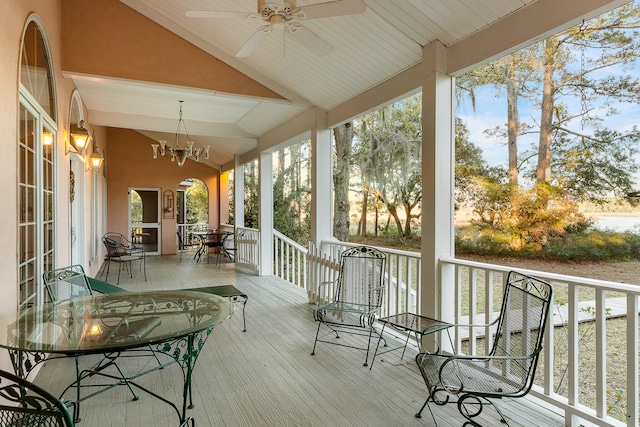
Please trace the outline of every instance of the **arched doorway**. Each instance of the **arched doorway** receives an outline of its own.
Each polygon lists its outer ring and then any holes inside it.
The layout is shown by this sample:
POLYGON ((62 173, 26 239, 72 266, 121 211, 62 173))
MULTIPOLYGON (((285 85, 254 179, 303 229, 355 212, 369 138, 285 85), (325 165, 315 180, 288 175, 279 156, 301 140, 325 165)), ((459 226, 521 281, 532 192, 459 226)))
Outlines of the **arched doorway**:
POLYGON ((207 187, 204 182, 196 178, 188 178, 181 182, 176 192, 176 217, 178 240, 177 245, 179 251, 196 244, 193 240, 192 231, 197 228, 207 227, 209 216, 209 192, 207 187))

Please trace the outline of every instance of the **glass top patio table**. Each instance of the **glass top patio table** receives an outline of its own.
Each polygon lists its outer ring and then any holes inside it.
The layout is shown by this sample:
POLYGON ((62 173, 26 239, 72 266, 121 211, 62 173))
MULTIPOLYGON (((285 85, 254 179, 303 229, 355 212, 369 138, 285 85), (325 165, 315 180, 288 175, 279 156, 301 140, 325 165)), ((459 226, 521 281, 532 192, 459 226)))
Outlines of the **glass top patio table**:
MULTIPOLYGON (((404 312, 398 314, 385 317, 378 319, 383 325, 370 369, 372 368, 375 361, 376 356, 402 348, 403 350, 401 357, 401 361, 404 356, 408 342, 408 340, 413 332, 419 352, 423 351, 421 347, 421 337, 427 335, 446 330, 451 345, 453 348, 453 343, 448 329, 455 325, 449 323, 412 313, 404 312), (382 338, 382 334, 387 324, 398 330, 407 331, 407 336, 404 345, 381 352, 377 352, 382 338)), ((439 352, 439 347, 436 351, 439 352)))
POLYGON ((0 346, 12 350, 77 355, 102 353, 146 346, 180 338, 212 327, 230 316, 233 308, 225 298, 200 292, 180 291, 149 291, 106 294, 75 298, 55 304, 48 303, 39 308, 30 308, 21 313, 0 318, 0 346))
MULTIPOLYGON (((181 422, 186 421, 187 396, 193 405, 191 390, 191 375, 199 353, 214 326, 230 317, 234 307, 226 298, 204 292, 177 290, 171 291, 126 292, 78 297, 55 304, 47 303, 39 308, 30 308, 17 314, 0 317, 0 346, 8 349, 16 374, 25 378, 36 365, 46 360, 46 354, 51 353, 77 357, 83 355, 113 353, 146 347, 152 348, 156 355, 163 354, 181 367, 184 376, 182 408, 132 380, 170 364, 160 364, 154 369, 148 369, 126 378, 127 382, 170 405, 175 409, 181 422)), ((100 393, 96 392, 86 397, 80 396, 80 383, 76 381, 76 418, 79 418, 79 402, 100 393)), ((123 383, 116 378, 115 386, 123 383)))
POLYGON ((192 232, 191 234, 200 238, 200 245, 198 249, 194 255, 194 260, 195 258, 198 262, 206 249, 206 243, 208 235, 221 235, 220 244, 223 248, 225 239, 229 236, 233 235, 233 232, 222 230, 210 229, 208 230, 197 230, 192 232))

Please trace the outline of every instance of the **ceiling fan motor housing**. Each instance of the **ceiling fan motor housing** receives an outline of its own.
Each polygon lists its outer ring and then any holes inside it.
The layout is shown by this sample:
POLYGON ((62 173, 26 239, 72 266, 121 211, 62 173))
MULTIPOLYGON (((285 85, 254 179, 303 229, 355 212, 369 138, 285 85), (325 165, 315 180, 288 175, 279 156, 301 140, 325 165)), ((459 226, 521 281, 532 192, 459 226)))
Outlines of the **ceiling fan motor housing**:
POLYGON ((285 17, 289 16, 296 8, 296 4, 294 0, 286 0, 281 3, 274 3, 263 0, 258 0, 258 12, 264 19, 268 19, 275 15, 279 15, 285 17))

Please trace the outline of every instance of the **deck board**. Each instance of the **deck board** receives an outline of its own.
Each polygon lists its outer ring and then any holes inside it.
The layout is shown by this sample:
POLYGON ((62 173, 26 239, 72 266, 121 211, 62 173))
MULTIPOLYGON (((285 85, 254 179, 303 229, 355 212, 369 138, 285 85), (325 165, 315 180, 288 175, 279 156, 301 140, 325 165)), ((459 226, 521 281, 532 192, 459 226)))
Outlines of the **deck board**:
MULTIPOLYGON (((414 417, 426 397, 426 389, 413 359, 417 351, 410 347, 402 362, 399 352, 391 352, 376 360, 372 370, 363 366, 365 352, 319 343, 314 356, 310 355, 317 327, 305 291, 272 276, 258 277, 235 271, 232 264, 195 264, 186 253, 181 260, 179 256, 147 257, 147 283, 139 273, 132 279, 123 274, 119 285, 127 290, 176 289, 220 285, 233 285, 250 296, 246 308, 247 332, 242 332, 242 316, 239 308, 232 317, 214 329, 198 359, 193 375, 195 408, 188 411, 198 426, 433 426, 433 420, 426 409, 421 420, 414 417)), ((81 426, 174 426, 178 425, 176 412, 166 404, 140 391, 141 400, 133 401, 127 387, 119 387, 83 402, 81 426)), ((500 403, 512 427, 565 425, 560 417, 519 400, 505 399, 500 403)), ((141 384, 175 401, 181 398, 182 375, 178 366, 171 366, 138 379, 141 384)), ((73 359, 61 359, 45 363, 34 382, 58 394, 74 377, 73 359)), ((433 408, 441 427, 458 426, 463 423, 454 405, 433 408)), ((143 364, 142 358, 126 358, 119 364, 127 370, 143 364)), ((497 415, 490 407, 483 414, 488 425, 500 425, 497 415)), ((115 283, 116 276, 111 273, 108 281, 115 283)), ((340 340, 362 340, 344 336, 340 340)))

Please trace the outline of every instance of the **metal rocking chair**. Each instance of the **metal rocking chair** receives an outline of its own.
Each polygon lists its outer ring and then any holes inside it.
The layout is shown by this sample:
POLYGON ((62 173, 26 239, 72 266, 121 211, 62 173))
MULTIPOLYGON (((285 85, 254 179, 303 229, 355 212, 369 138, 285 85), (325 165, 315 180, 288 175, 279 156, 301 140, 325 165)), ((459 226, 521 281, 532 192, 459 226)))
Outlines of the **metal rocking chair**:
POLYGON ((507 397, 517 398, 528 394, 532 386, 539 356, 542 350, 543 337, 552 299, 552 286, 544 281, 512 271, 508 275, 504 292, 502 307, 499 317, 489 325, 455 325, 462 327, 482 327, 486 333, 485 339, 492 339, 493 343, 490 353, 485 356, 452 355, 421 353, 417 355, 416 360, 428 390, 429 395, 416 417, 420 418, 423 410, 427 405, 435 423, 435 417, 429 406, 429 401, 441 406, 449 403, 450 395, 457 395, 456 403, 459 411, 467 420, 463 425, 482 426, 473 419, 482 413, 484 403, 492 405, 501 417, 501 422, 509 424, 497 406, 489 399, 507 397))
MULTIPOLYGON (((383 280, 384 265, 386 257, 381 251, 370 247, 363 246, 346 250, 341 254, 340 263, 340 274, 333 290, 333 302, 314 308, 314 318, 318 323, 318 327, 312 353, 315 354, 315 349, 318 342, 343 346, 362 350, 366 350, 364 366, 368 366, 368 357, 374 332, 379 338, 380 334, 374 327, 374 321, 382 303, 384 291, 383 280), (338 341, 339 331, 368 336, 368 343, 366 348, 338 341), (326 334, 320 336, 320 329, 323 324, 330 329, 326 334), (335 334, 335 339, 327 340, 325 336, 335 334)), ((334 282, 320 284, 324 287, 334 282)))

